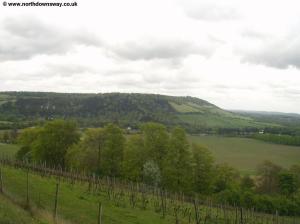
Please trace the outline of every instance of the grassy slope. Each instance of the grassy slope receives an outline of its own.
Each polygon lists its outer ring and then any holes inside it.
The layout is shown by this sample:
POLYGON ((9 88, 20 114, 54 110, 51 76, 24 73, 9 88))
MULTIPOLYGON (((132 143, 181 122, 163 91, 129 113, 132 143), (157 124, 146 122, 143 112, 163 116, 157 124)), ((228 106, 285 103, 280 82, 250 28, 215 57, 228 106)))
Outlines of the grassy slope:
POLYGON ((190 136, 190 141, 195 142, 207 147, 211 150, 218 163, 227 163, 233 166, 241 171, 245 173, 252 173, 256 170, 257 165, 265 160, 269 160, 274 162, 284 167, 288 167, 294 164, 300 164, 300 147, 287 146, 268 143, 252 139, 244 138, 227 137, 213 136, 190 136))
MULTIPOLYGON (((265 127, 265 125, 263 124, 258 123, 251 120, 237 118, 220 116, 213 114, 181 114, 177 116, 183 121, 190 124, 211 128, 216 128, 220 127, 229 128, 235 128, 254 127, 265 127)), ((267 126, 273 126, 269 124, 268 124, 267 126)))
POLYGON ((25 211, 17 205, 13 204, 11 201, 4 197, 0 195, 0 224, 41 224, 46 222, 41 222, 34 218, 27 212, 25 211))
MULTIPOLYGON (((86 184, 82 185, 77 184, 73 186, 69 183, 61 182, 59 190, 58 207, 58 213, 60 217, 75 224, 83 223, 87 224, 97 223, 98 202, 102 201, 104 215, 103 219, 104 223, 115 224, 113 223, 124 224, 130 223, 139 224, 160 224, 175 223, 173 217, 169 216, 163 220, 160 214, 154 212, 151 205, 146 211, 138 207, 134 208, 130 207, 127 202, 125 206, 117 206, 113 201, 108 199, 107 194, 103 191, 95 195, 87 192, 88 187, 86 184)), ((225 156, 217 156, 218 163, 228 159, 231 165, 235 164, 243 167, 248 157, 253 157, 252 153, 245 154, 236 148, 236 145, 252 147, 257 146, 261 147, 269 144, 249 139, 226 138, 218 137, 198 137, 192 136, 190 140, 205 143, 216 143, 218 147, 225 146, 230 149, 230 153, 225 156), (240 160, 246 159, 243 164, 237 162, 240 160), (247 140, 254 141, 249 143, 247 140)), ((29 189, 30 201, 35 204, 51 213, 53 211, 55 188, 57 181, 55 178, 43 178, 33 174, 29 174, 29 189)), ((3 184, 5 193, 20 203, 24 203, 26 199, 26 171, 5 167, 2 168, 3 174, 3 184)), ((4 201, 2 205, 10 211, 4 211, 1 207, 1 197, 0 198, 0 221, 1 219, 1 211, 5 212, 2 214, 15 214, 11 212, 18 212, 18 208, 14 209, 10 209, 11 203, 4 201)), ((14 218, 23 218, 23 215, 9 215, 7 219, 11 221, 6 223, 23 223, 20 221, 14 222, 14 218), (17 216, 12 218, 9 216, 17 216)), ((274 148, 270 149, 269 154, 274 155, 274 148)), ((25 223, 38 223, 29 219, 25 223)), ((180 223, 187 223, 187 220, 181 220, 180 223)), ((224 149, 219 153, 224 155, 224 149)), ((250 165, 252 166, 253 161, 250 161, 250 165)), ((256 159, 262 157, 257 155, 256 159)), ((20 211, 22 214, 27 212, 20 211)), ((299 157, 300 151, 297 156, 299 157)))
MULTIPOLYGON (((160 214, 156 213, 151 209, 143 210, 139 208, 131 208, 128 204, 124 207, 117 207, 112 201, 108 200, 106 193, 102 192, 97 195, 87 193, 87 185, 80 185, 76 184, 74 188, 69 183, 61 183, 59 191, 58 208, 58 213, 60 217, 73 223, 79 223, 92 224, 97 223, 98 202, 101 201, 103 205, 103 223, 118 224, 154 224, 174 223, 173 218, 169 217, 162 219, 160 214)), ((30 200, 36 204, 41 204, 41 207, 53 212, 55 187, 57 182, 54 178, 42 178, 42 177, 30 174, 29 176, 30 200)), ((5 192, 21 201, 25 201, 26 195, 26 173, 23 171, 5 167, 3 170, 5 192)))
POLYGON ((185 123, 198 126, 214 128, 215 127, 237 128, 250 127, 254 127, 279 126, 274 124, 259 122, 254 121, 253 119, 246 116, 241 116, 221 109, 215 106, 211 105, 201 105, 190 102, 174 103, 176 102, 169 101, 170 105, 177 111, 179 119, 185 123))
MULTIPOLYGON (((128 206, 124 208, 115 206, 114 203, 107 199, 106 194, 101 194, 97 196, 93 195, 87 193, 87 186, 76 185, 75 189, 68 184, 62 183, 60 189, 58 212, 64 219, 71 221, 74 223, 97 223, 97 216, 98 206, 97 204, 100 200, 104 206, 104 223, 113 223, 127 224, 131 223, 150 224, 155 223, 160 224, 169 223, 173 223, 172 217, 167 217, 166 219, 162 219, 160 214, 153 212, 153 210, 142 210, 139 208, 133 209, 128 206)), ((30 197, 34 204, 41 204, 42 207, 49 211, 53 211, 55 185, 57 181, 54 179, 47 179, 34 175, 30 175, 30 197)), ((7 168, 3 168, 4 189, 6 193, 19 202, 24 203, 26 196, 26 174, 24 171, 7 168)), ((7 155, 12 156, 18 148, 16 145, 0 144, 0 154, 4 152, 7 155)), ((15 221, 10 223, 15 224, 15 221)), ((1 217, 1 210, 0 212, 0 219, 1 217)))

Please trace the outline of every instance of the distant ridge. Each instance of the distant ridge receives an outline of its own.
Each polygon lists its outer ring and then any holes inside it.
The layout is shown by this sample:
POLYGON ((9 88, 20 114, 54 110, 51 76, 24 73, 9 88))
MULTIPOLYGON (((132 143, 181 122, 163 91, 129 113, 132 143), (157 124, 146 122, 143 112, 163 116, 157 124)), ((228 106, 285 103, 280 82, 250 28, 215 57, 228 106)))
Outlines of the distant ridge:
POLYGON ((141 123, 150 121, 163 123, 168 126, 180 125, 191 131, 220 128, 234 128, 261 127, 273 125, 257 121, 251 117, 224 110, 207 101, 195 97, 185 96, 172 96, 153 94, 127 93, 100 93, 96 94, 88 93, 66 93, 44 92, 0 92, 0 122, 24 122, 48 119, 61 118, 71 118, 76 120, 83 126, 100 126, 109 122, 116 122, 123 126, 129 126, 136 127, 141 123))

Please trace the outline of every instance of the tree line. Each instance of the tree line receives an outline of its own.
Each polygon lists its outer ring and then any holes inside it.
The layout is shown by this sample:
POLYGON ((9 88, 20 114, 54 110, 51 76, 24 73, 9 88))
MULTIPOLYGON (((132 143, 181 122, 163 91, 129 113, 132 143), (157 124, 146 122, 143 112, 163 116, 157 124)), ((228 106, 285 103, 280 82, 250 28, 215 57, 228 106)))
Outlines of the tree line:
POLYGON ((138 133, 129 135, 115 124, 109 124, 102 128, 93 128, 80 130, 73 121, 55 120, 38 127, 24 129, 17 140, 21 146, 17 155, 17 159, 44 163, 48 166, 57 167, 91 173, 102 177, 107 176, 125 179, 136 182, 141 182, 173 192, 182 192, 189 195, 195 194, 201 197, 209 197, 219 202, 251 208, 266 212, 272 212, 276 210, 285 215, 300 214, 300 195, 299 191, 300 183, 300 166, 295 165, 289 169, 285 169, 271 162, 266 161, 257 168, 257 174, 253 176, 241 176, 237 170, 227 164, 216 164, 210 150, 198 144, 191 144, 183 128, 175 127, 169 132, 164 125, 156 123, 146 123, 141 125, 138 133))
POLYGON ((300 136, 280 135, 282 134, 253 134, 252 137, 259 140, 270 142, 278 144, 290 145, 295 146, 300 146, 300 136))

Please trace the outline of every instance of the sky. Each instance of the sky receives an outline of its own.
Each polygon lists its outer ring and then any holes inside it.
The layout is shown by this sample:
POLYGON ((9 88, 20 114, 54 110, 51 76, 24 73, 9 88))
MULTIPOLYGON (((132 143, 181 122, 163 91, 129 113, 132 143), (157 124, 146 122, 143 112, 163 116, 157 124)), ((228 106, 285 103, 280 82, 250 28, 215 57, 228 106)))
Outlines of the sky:
MULTIPOLYGON (((153 93, 180 96, 193 96, 209 101, 224 109, 232 109, 287 112, 300 113, 300 2, 291 0, 241 0, 125 0, 77 0, 78 7, 12 7, 0 5, 0 91, 39 91, 101 93, 110 92, 126 92, 153 93)), ((62 2, 62 0, 39 0, 43 2, 62 2)), ((9 3, 19 1, 17 0, 5 0, 9 3)), ((31 1, 19 0, 24 3, 31 1)))

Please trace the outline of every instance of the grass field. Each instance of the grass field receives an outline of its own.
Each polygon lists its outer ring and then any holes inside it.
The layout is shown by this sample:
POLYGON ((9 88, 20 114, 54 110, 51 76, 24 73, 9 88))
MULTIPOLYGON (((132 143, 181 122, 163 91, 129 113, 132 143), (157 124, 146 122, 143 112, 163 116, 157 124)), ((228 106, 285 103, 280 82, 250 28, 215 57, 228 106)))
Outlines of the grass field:
POLYGON ((263 142, 262 141, 246 138, 229 137, 213 136, 189 136, 190 140, 193 142, 198 143, 210 149, 216 159, 216 163, 227 163, 232 166, 238 169, 244 173, 251 173, 255 172, 256 166, 265 160, 269 160, 275 163, 287 168, 294 164, 300 164, 300 147, 281 145, 263 142))
POLYGON ((12 144, 8 144, 0 143, 0 156, 11 156, 16 155, 14 154, 18 151, 19 147, 18 145, 12 144))
MULTIPOLYGON (((166 199, 166 214, 163 219, 161 212, 156 210, 158 204, 160 208, 160 196, 155 197, 151 194, 146 196, 148 201, 147 208, 142 208, 142 194, 135 192, 137 199, 135 208, 128 204, 131 197, 126 190, 122 189, 123 195, 120 199, 120 188, 116 187, 113 191, 118 194, 117 198, 108 196, 108 190, 113 188, 101 183, 101 189, 88 191, 88 183, 77 183, 73 185, 68 181, 60 181, 58 195, 58 208, 57 212, 59 221, 55 224, 92 224, 97 223, 99 210, 98 203, 101 202, 103 206, 102 220, 104 224, 171 224, 175 223, 184 224, 196 223, 194 218, 196 214, 193 212, 194 206, 192 203, 183 202, 179 203, 172 200, 166 199), (177 223, 174 214, 175 208, 179 208, 178 205, 182 208, 178 214, 177 223), (190 216, 184 215, 186 211, 191 211, 190 216), (156 200, 156 206, 153 205, 156 200)), ((35 209, 37 214, 47 214, 40 217, 52 224, 53 219, 51 218, 54 210, 55 190, 58 182, 57 178, 43 177, 29 172, 27 185, 27 176, 26 171, 5 166, 2 166, 3 182, 4 193, 9 197, 20 203, 25 203, 27 192, 29 192, 29 202, 35 209)), ((199 205, 198 213, 201 218, 201 224, 210 224, 241 223, 235 209, 218 206, 210 208, 208 203, 207 205, 199 205)), ((254 213, 244 210, 248 217, 248 223, 265 224, 275 224, 274 216, 261 213, 254 213)), ((288 217, 280 217, 280 220, 285 219, 281 223, 290 224, 298 223, 298 218, 288 217)), ((25 222, 25 223, 34 224, 37 222, 25 222)), ((10 223, 15 224, 15 222, 5 222, 5 224, 10 223)))
MULTIPOLYGON (((84 185, 77 184, 73 187, 70 183, 61 182, 59 187, 58 208, 58 214, 60 218, 75 224, 92 224, 97 223, 98 211, 98 202, 101 201, 103 206, 103 223, 108 224, 164 224, 175 223, 172 217, 168 215, 164 218, 162 218, 160 213, 156 213, 151 209, 144 210, 138 207, 134 208, 130 206, 116 206, 114 202, 108 199, 106 192, 100 192, 96 194, 92 194, 87 191, 88 187, 85 183, 84 185)), ((57 180, 54 178, 43 178, 37 175, 29 174, 29 193, 30 201, 45 210, 51 212, 53 212, 55 191, 57 180)), ((4 192, 19 201, 24 203, 26 200, 26 172, 24 171, 6 167, 2 167, 4 192)))
POLYGON ((46 222, 44 222, 37 220, 38 219, 32 217, 30 213, 24 210, 17 205, 13 203, 2 195, 0 195, 0 224, 46 224, 46 222))
MULTIPOLYGON (((128 204, 129 196, 121 200, 109 199, 105 185, 101 185, 103 190, 92 193, 88 191, 88 184, 78 183, 72 186, 71 182, 60 182, 59 188, 58 205, 58 215, 64 221, 61 223, 70 223, 75 224, 84 223, 88 224, 97 223, 98 207, 98 202, 101 201, 103 208, 103 223, 138 224, 168 224, 175 223, 174 216, 169 215, 173 212, 172 207, 164 219, 160 213, 154 211, 153 203, 150 196, 148 208, 144 209, 139 205, 134 208, 128 204)), ((214 136, 190 136, 191 141, 198 142, 211 148, 217 159, 217 162, 227 162, 232 165, 245 172, 253 172, 256 164, 265 159, 269 159, 282 165, 289 165, 295 163, 292 161, 299 161, 300 148, 287 146, 282 146, 270 144, 251 139, 218 137, 214 136)), ((43 211, 50 217, 53 211, 55 198, 56 178, 42 177, 29 172, 29 201, 43 211)), ((5 194, 20 204, 26 201, 27 184, 26 177, 26 171, 2 166, 3 186, 5 194)), ((0 196, 0 224, 8 223, 12 224, 19 223, 26 223, 33 224, 42 223, 31 217, 17 206, 14 210, 15 205, 8 201, 4 201, 0 196), (1 222, 1 215, 6 217, 7 222, 1 222), (13 215, 17 212, 21 214, 13 215)), ((17 146, 2 144, 0 149, 11 155, 17 150, 17 146)), ((185 218, 180 219, 180 224, 187 224, 188 220, 185 218)), ((220 224, 225 222, 215 220, 206 224, 216 223, 220 224)), ((207 207, 202 207, 203 214, 207 211, 207 207)), ((137 203, 141 204, 141 193, 140 195, 137 203)), ((234 220, 234 212, 229 215, 234 220)), ((264 213, 261 218, 265 220, 264 213)), ((192 204, 187 206, 193 208, 192 204)), ((118 194, 121 193, 117 190, 118 194)))

